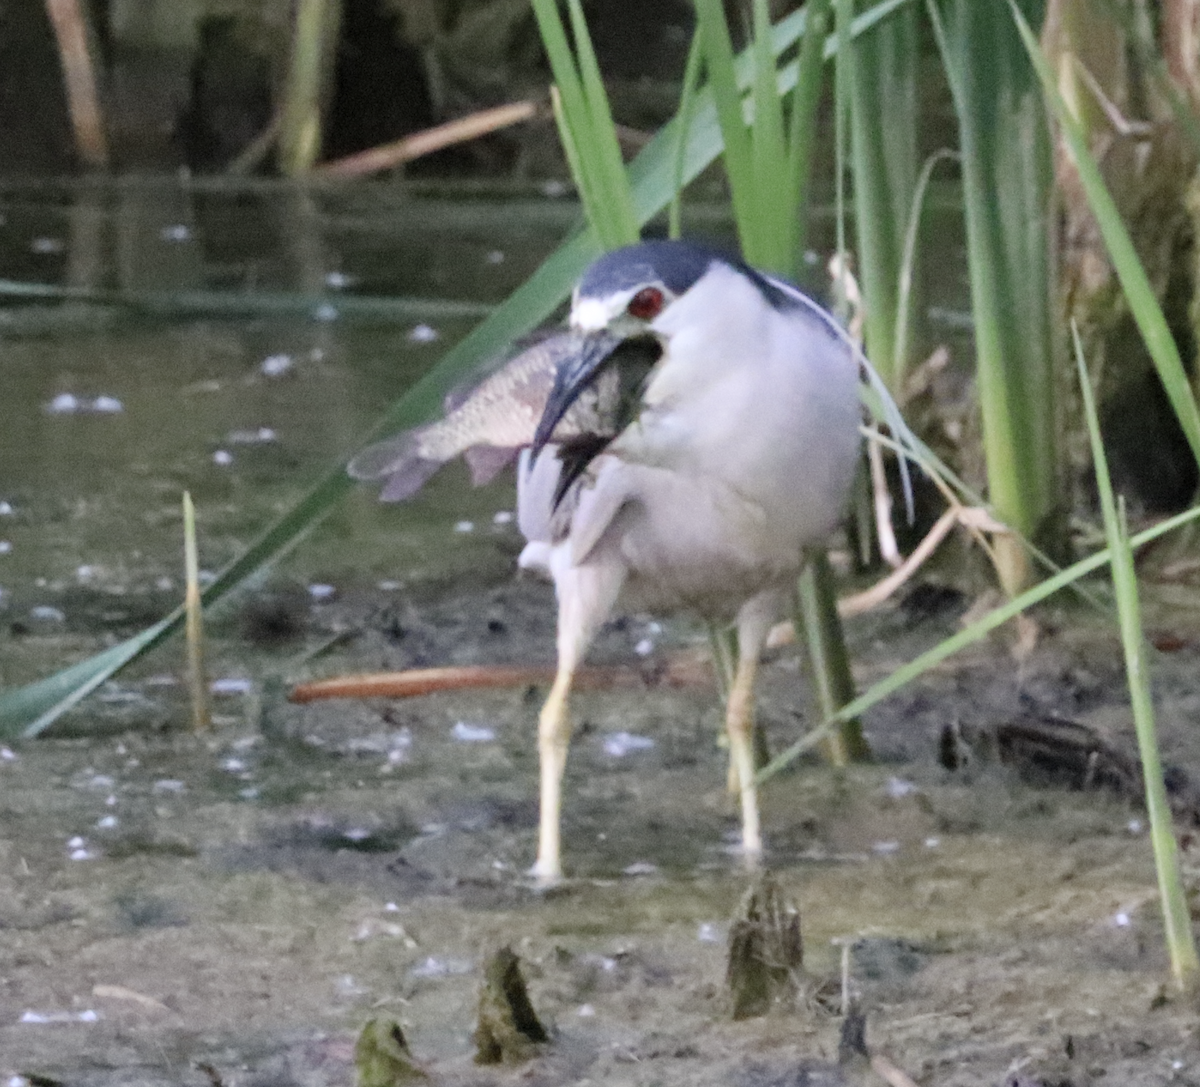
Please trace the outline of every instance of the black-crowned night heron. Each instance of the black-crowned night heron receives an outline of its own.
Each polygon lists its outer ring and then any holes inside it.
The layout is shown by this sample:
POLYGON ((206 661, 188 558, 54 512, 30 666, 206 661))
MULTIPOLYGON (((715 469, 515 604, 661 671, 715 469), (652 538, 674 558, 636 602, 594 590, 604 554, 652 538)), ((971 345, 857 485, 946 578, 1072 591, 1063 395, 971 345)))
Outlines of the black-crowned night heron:
MULTIPOLYGON (((736 623, 738 662, 725 713, 732 768, 740 792, 743 853, 752 862, 762 853, 752 742, 755 677, 766 635, 788 602, 808 549, 821 544, 838 524, 855 471, 860 447, 859 355, 832 317, 790 284, 706 248, 685 242, 650 241, 606 254, 588 268, 573 293, 569 331, 556 341, 537 396, 546 406, 518 466, 518 522, 528 542, 519 562, 552 578, 558 602, 556 677, 539 719, 540 829, 534 877, 543 884, 559 880, 561 789, 571 730, 568 707, 572 678, 600 627, 616 607, 655 612, 686 610, 716 624, 736 623), (591 410, 578 410, 585 389, 591 410)), ((410 435, 403 464, 393 447, 363 454, 351 468, 360 478, 401 477, 415 456, 410 435)))

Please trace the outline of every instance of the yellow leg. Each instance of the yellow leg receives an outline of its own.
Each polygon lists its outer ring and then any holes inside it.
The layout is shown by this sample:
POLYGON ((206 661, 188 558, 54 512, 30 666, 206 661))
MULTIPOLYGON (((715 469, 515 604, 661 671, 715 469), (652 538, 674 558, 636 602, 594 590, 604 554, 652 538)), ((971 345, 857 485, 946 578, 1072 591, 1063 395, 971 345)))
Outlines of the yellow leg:
POLYGON ((768 591, 748 601, 739 612, 737 620, 738 663, 729 689, 726 707, 726 729, 729 740, 731 790, 740 796, 742 820, 742 850, 747 863, 757 864, 763 852, 763 846, 758 807, 754 747, 754 688, 761 653, 780 602, 778 594, 768 591))
POLYGON ((559 671, 539 717, 540 796, 539 841, 537 859, 531 873, 539 884, 546 886, 559 882, 562 878, 560 821, 562 800, 562 783, 571 732, 568 703, 573 671, 560 663, 559 671))
POLYGON ((758 665, 758 656, 756 652, 752 654, 740 654, 734 681, 729 693, 726 714, 726 727, 730 744, 731 776, 736 774, 737 788, 740 795, 742 819, 742 849, 747 862, 756 863, 761 856, 763 849, 758 808, 755 775, 753 735, 754 721, 753 689, 758 665))
POLYGON ((531 873, 540 885, 550 885, 562 880, 560 820, 562 805, 562 785, 571 732, 568 702, 574 674, 599 626, 609 614, 620 590, 625 571, 621 564, 596 558, 578 567, 570 560, 570 541, 555 548, 550 561, 558 602, 557 645, 557 674, 539 719, 540 795, 539 842, 537 859, 531 873))

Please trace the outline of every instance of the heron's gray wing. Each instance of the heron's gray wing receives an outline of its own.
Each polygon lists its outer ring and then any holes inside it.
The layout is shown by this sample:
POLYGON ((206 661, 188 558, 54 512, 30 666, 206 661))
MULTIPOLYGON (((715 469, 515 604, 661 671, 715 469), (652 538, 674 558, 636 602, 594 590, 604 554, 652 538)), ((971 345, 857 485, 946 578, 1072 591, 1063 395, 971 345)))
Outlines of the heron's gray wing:
POLYGON ((528 542, 551 544, 560 539, 564 517, 569 517, 569 511, 561 510, 556 514, 554 500, 562 470, 556 446, 546 446, 534 460, 528 447, 520 451, 517 470, 517 523, 522 534, 528 542))

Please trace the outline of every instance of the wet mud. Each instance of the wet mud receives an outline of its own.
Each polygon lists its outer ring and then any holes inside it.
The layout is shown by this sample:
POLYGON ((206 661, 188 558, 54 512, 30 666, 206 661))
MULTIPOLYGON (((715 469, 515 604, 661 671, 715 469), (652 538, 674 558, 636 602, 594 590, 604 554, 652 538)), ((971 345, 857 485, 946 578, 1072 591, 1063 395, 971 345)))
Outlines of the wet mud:
MULTIPOLYGON (((1039 650, 1018 666, 1001 640, 959 656, 867 716, 875 763, 840 772, 810 760, 770 782, 762 797, 771 871, 782 896, 798 907, 804 952, 796 983, 761 1016, 736 1020, 725 984, 730 927, 751 880, 736 854, 737 812, 726 793, 719 711, 711 688, 594 691, 578 694, 564 817, 565 885, 539 893, 526 880, 536 835, 536 690, 469 691, 398 702, 288 704, 286 683, 315 675, 418 665, 550 659, 553 609, 547 587, 509 575, 499 532, 495 560, 467 577, 410 591, 346 586, 327 604, 290 599, 290 620, 260 639, 266 596, 244 605, 213 636, 214 673, 247 677, 219 696, 213 733, 191 735, 181 687, 165 672, 121 679, 48 737, 4 749, 0 766, 0 1069, 7 1082, 83 1084, 352 1084, 357 1035, 370 1020, 399 1022, 415 1063, 435 1084, 577 1083, 786 1085, 881 1082, 861 1058, 839 1061, 844 977, 866 1021, 866 1045, 923 1084, 1144 1084, 1200 1082, 1196 1006, 1170 994, 1149 842, 1140 806, 1107 778, 1046 780, 1004 760, 996 735, 1038 714, 1072 721, 1105 737, 1111 751, 1133 750, 1117 640, 1098 617, 1047 611, 1039 650), (519 1063, 476 1064, 474 1039, 486 960, 507 946, 518 956, 534 1011, 550 1037, 519 1063), (948 770, 946 729, 959 738, 948 770)), ((1184 773, 1199 766, 1196 612, 1149 606, 1164 646, 1153 662, 1166 758, 1184 773)), ((872 682, 953 629, 964 603, 945 593, 936 609, 893 605, 850 626, 860 684, 872 682)), ((772 750, 792 742, 811 722, 796 659, 784 654, 766 667, 761 711, 772 750)), ((703 641, 701 630, 634 617, 606 629, 595 659, 630 664, 703 641)), ((1200 875, 1182 820, 1188 879, 1200 875)))

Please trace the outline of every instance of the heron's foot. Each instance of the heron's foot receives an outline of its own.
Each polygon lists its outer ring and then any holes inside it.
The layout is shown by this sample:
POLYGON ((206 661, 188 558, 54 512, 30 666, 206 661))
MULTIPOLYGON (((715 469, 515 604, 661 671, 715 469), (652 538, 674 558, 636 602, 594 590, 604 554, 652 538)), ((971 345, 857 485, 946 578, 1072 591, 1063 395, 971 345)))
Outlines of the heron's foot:
POLYGON ((542 890, 550 889, 562 885, 564 878, 561 865, 558 861, 548 862, 539 859, 529 870, 528 874, 537 889, 542 890))
POLYGON ((739 851, 743 866, 747 871, 756 872, 762 869, 764 860, 764 852, 762 843, 760 839, 752 845, 743 841, 739 851))

